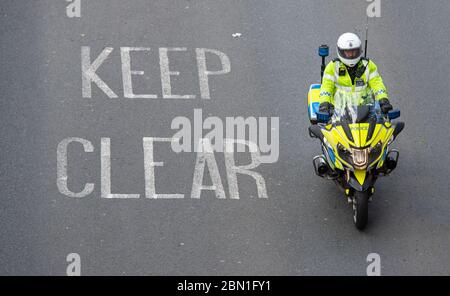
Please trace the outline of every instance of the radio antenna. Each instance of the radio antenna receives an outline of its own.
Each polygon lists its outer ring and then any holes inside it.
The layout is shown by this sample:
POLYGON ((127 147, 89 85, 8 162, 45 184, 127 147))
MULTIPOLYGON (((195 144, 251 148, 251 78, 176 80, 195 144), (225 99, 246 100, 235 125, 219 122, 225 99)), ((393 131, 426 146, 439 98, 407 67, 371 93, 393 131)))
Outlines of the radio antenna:
POLYGON ((366 27, 366 33, 365 46, 364 55, 365 53, 365 58, 367 58, 367 52, 368 44, 368 40, 369 24, 369 17, 367 14, 366 27))

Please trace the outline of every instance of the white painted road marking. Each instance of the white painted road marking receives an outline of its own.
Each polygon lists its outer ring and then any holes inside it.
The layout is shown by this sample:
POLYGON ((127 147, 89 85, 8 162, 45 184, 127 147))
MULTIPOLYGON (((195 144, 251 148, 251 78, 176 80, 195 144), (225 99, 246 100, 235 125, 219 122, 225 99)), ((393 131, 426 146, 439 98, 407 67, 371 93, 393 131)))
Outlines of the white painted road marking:
MULTIPOLYGON (((268 131, 267 118, 244 117, 226 117, 226 136, 224 137, 224 125, 219 117, 209 117, 203 122, 202 109, 194 109, 194 132, 193 136, 194 150, 197 154, 191 191, 191 198, 199 200, 202 190, 213 190, 217 199, 225 199, 226 196, 214 152, 224 151, 226 172, 228 180, 230 199, 240 199, 237 177, 238 174, 251 176, 255 181, 259 198, 267 198, 267 190, 265 181, 261 174, 254 171, 264 160, 257 145, 258 139, 263 142, 264 152, 271 152, 266 161, 275 162, 278 158, 278 124, 278 118, 273 122, 271 117, 271 141, 269 146, 267 137, 268 131), (245 152, 245 148, 249 147, 251 158, 251 164, 236 166, 234 155, 234 145, 238 145, 238 152, 245 152), (203 185, 204 171, 207 166, 213 185, 203 185), (203 134, 203 128, 211 130, 204 138, 203 134), (259 129, 258 135, 258 121, 264 130, 259 129), (249 127, 248 142, 246 131, 249 127), (214 149, 210 143, 214 139, 214 149), (235 138, 235 128, 237 128, 237 133, 235 138)), ((172 120, 172 128, 181 128, 173 138, 159 138, 147 137, 143 138, 145 194, 145 198, 156 199, 183 199, 185 195, 180 193, 172 194, 156 194, 155 168, 164 166, 163 161, 154 161, 154 142, 170 142, 174 152, 186 151, 186 143, 191 149, 191 123, 185 118, 178 118, 182 120, 172 120), (175 147, 181 138, 184 146, 175 147)), ((230 59, 222 52, 214 49, 196 48, 195 52, 197 61, 200 95, 202 99, 211 99, 209 83, 209 76, 225 75, 231 71, 230 59), (207 55, 215 55, 219 58, 221 66, 218 70, 213 71, 207 68, 207 55)), ((84 98, 91 98, 93 83, 110 98, 117 98, 116 93, 95 73, 108 58, 113 51, 113 47, 106 47, 95 60, 91 62, 91 49, 87 46, 81 46, 82 94, 84 98)), ((74 141, 82 143, 86 152, 92 152, 94 148, 91 142, 80 138, 67 138, 58 145, 58 170, 57 183, 59 191, 63 194, 70 197, 84 197, 92 193, 94 186, 93 182, 86 184, 84 190, 78 193, 70 191, 67 187, 67 147, 69 143, 74 141)), ((150 52, 150 47, 120 47, 120 56, 124 97, 135 99, 158 99, 157 94, 134 94, 132 76, 144 76, 144 71, 132 70, 131 52, 150 52)), ((180 75, 179 71, 170 70, 169 52, 187 52, 187 47, 175 47, 169 48, 163 47, 158 49, 162 95, 162 99, 196 99, 196 94, 172 94, 171 77, 180 75)), ((101 197, 106 199, 119 198, 139 198, 141 194, 120 194, 111 192, 111 146, 110 138, 101 138, 101 154, 100 158, 101 178, 101 197)))
POLYGON ((90 141, 80 138, 73 137, 65 139, 58 144, 57 151, 57 186, 60 192, 65 195, 69 197, 81 198, 91 194, 94 189, 94 184, 90 183, 85 184, 84 189, 80 192, 76 193, 68 189, 67 181, 68 179, 67 170, 67 166, 68 160, 67 153, 68 145, 73 142, 77 142, 82 144, 85 152, 94 152, 94 147, 90 141))
POLYGON ((131 64, 130 51, 150 51, 150 48, 140 47, 121 47, 122 74, 123 83, 124 97, 127 98, 133 98, 154 99, 158 98, 156 94, 145 94, 137 95, 133 93, 132 82, 132 75, 144 75, 144 71, 131 70, 131 64))
POLYGON ((116 98, 118 97, 100 77, 95 73, 102 63, 107 59, 109 55, 113 50, 113 48, 107 46, 91 65, 90 47, 84 46, 81 49, 81 55, 82 77, 82 94, 84 98, 91 98, 92 94, 91 83, 95 83, 109 98, 116 98))
POLYGON ((147 198, 160 199, 180 199, 184 198, 184 194, 156 194, 155 175, 155 167, 161 167, 165 164, 162 162, 154 162, 154 142, 172 142, 178 140, 173 138, 157 138, 147 137, 143 139, 144 156, 145 176, 145 194, 147 198))
POLYGON ((170 99, 195 99, 196 95, 178 95, 172 94, 171 80, 169 76, 177 76, 181 73, 177 71, 170 71, 169 64, 168 51, 186 51, 188 48, 183 47, 181 48, 159 48, 160 66, 161 76, 162 90, 163 98, 170 99))
POLYGON ((256 144, 249 141, 232 139, 226 139, 225 142, 226 147, 224 152, 228 183, 229 187, 230 199, 239 199, 239 192, 237 180, 237 174, 243 174, 248 175, 254 178, 256 182, 258 195, 259 198, 268 198, 265 180, 264 179, 261 174, 251 170, 259 166, 261 162, 260 159, 260 154, 258 148, 256 144), (241 166, 236 166, 233 152, 227 152, 234 150, 234 143, 238 143, 246 145, 250 147, 251 163, 247 165, 241 166))
POLYGON ((199 72, 199 77, 201 96, 204 99, 211 99, 210 95, 209 80, 208 75, 222 75, 231 72, 231 66, 229 58, 222 52, 212 49, 201 48, 197 48, 196 50, 198 70, 199 72), (220 59, 221 64, 223 69, 216 71, 211 71, 207 70, 206 59, 206 53, 216 54, 220 59))
POLYGON ((191 198, 199 199, 201 194, 201 190, 212 190, 215 192, 215 196, 220 199, 224 199, 226 198, 218 167, 211 144, 209 139, 201 139, 199 144, 202 148, 202 152, 198 152, 194 171, 193 186, 192 184, 191 198), (202 184, 204 174, 205 164, 207 165, 211 179, 213 185, 207 186, 202 184))
MULTIPOLYGON (((211 99, 211 96, 208 76, 215 75, 221 75, 229 73, 231 70, 230 60, 224 53, 214 49, 198 48, 195 49, 196 55, 199 80, 200 95, 202 99, 211 99), (215 71, 208 70, 206 58, 206 53, 215 55, 219 57, 222 68, 215 71)), ((91 63, 91 50, 89 46, 81 46, 81 53, 82 87, 82 94, 83 98, 92 98, 92 82, 110 98, 118 98, 117 94, 100 78, 96 72, 103 63, 107 60, 113 49, 112 47, 106 47, 95 60, 91 63)), ((131 59, 130 52, 144 51, 149 52, 150 47, 121 47, 120 49, 123 89, 125 98, 155 99, 159 97, 155 94, 134 94, 132 86, 132 75, 143 75, 144 71, 131 70, 131 59)), ((160 77, 161 81, 162 97, 166 99, 195 99, 197 95, 191 94, 186 94, 182 95, 172 94, 171 77, 180 75, 180 71, 171 71, 169 67, 169 51, 174 51, 183 52, 188 50, 184 47, 167 48, 163 47, 158 50, 159 55, 160 77)))
POLYGON ((111 157, 110 142, 110 138, 101 138, 101 194, 102 198, 138 198, 141 196, 138 194, 115 194, 111 193, 111 157))
MULTIPOLYGON (((259 166, 261 162, 259 150, 256 144, 249 141, 232 139, 225 139, 224 145, 226 145, 225 151, 233 151, 233 146, 237 143, 250 146, 251 163, 246 165, 238 166, 235 163, 234 152, 224 152, 225 160, 226 173, 229 189, 230 199, 240 199, 237 174, 252 176, 255 181, 259 198, 268 198, 267 193, 266 182, 261 174, 252 170, 259 166)), ((197 153, 196 162, 193 174, 193 181, 191 193, 191 198, 199 200, 202 190, 214 190, 217 199, 225 199, 226 195, 220 175, 219 170, 212 146, 209 139, 201 139, 202 151, 197 153), (207 167, 211 177, 212 185, 202 185, 205 167, 207 167)), ((169 142, 180 141, 176 138, 160 138, 146 137, 143 138, 145 194, 146 198, 155 199, 180 199, 184 198, 184 194, 157 194, 155 180, 155 167, 162 167, 165 163, 154 161, 154 142, 169 142)), ((69 143, 74 142, 78 142, 82 144, 85 152, 94 152, 94 147, 90 141, 80 138, 67 138, 60 142, 57 149, 57 186, 60 192, 69 197, 84 197, 90 195, 93 191, 94 187, 94 183, 87 183, 83 191, 78 193, 70 191, 67 187, 67 148, 69 143)), ((118 198, 121 199, 132 199, 139 198, 141 194, 125 194, 111 193, 111 142, 110 138, 101 138, 100 172, 101 178, 101 197, 108 199, 118 198)))

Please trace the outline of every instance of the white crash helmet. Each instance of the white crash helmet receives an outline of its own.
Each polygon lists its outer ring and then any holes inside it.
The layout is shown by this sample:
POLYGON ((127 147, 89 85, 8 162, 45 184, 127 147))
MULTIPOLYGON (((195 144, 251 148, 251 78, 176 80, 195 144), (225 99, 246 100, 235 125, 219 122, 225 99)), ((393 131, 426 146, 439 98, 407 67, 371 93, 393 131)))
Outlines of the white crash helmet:
POLYGON ((337 54, 341 62, 350 67, 354 67, 361 59, 362 55, 362 43, 360 39, 356 34, 352 33, 343 33, 339 38, 337 42, 337 54))

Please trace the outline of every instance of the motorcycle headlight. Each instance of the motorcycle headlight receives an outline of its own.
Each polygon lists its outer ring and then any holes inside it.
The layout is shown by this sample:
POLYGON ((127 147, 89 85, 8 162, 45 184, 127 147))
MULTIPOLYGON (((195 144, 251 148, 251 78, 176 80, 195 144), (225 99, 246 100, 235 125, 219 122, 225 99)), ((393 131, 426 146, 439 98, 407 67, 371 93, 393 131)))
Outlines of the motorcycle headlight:
POLYGON ((350 148, 349 150, 345 148, 340 142, 337 146, 338 155, 346 162, 351 165, 356 169, 360 169, 361 170, 366 169, 369 163, 369 153, 371 148, 361 149, 350 148))
POLYGON ((383 146, 381 141, 380 141, 373 147, 369 149, 371 149, 369 155, 369 163, 371 164, 377 159, 378 159, 382 152, 382 146, 383 146))
POLYGON ((345 148, 342 144, 338 143, 337 148, 338 153, 339 157, 349 164, 352 165, 353 165, 352 155, 350 151, 345 148))
POLYGON ((358 169, 362 170, 367 168, 369 157, 369 149, 371 148, 367 148, 365 149, 351 149, 351 153, 354 167, 357 169, 358 169))

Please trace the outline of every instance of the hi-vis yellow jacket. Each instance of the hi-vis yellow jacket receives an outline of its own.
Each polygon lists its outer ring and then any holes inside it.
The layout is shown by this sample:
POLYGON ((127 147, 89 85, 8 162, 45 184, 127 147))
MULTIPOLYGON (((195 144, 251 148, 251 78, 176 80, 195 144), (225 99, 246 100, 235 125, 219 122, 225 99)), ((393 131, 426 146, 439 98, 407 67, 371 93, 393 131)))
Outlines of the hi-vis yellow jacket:
POLYGON ((352 82, 349 74, 345 65, 336 59, 328 64, 325 70, 321 85, 319 103, 325 102, 329 102, 333 104, 334 96, 336 89, 339 88, 348 91, 361 91, 368 87, 370 87, 375 96, 376 100, 380 100, 388 97, 387 91, 382 79, 377 70, 377 67, 374 62, 363 58, 360 61, 357 66, 357 72, 359 72, 356 76, 355 81, 352 82))

